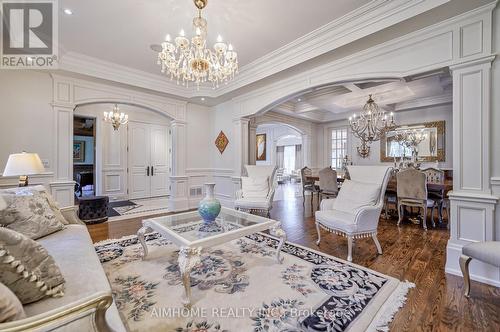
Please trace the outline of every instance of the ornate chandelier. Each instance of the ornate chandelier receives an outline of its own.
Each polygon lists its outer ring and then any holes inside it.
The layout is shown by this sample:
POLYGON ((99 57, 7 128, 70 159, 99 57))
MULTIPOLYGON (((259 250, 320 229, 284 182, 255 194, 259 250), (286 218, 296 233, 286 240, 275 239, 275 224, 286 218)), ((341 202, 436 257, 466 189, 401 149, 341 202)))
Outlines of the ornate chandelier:
POLYGON ((427 138, 427 134, 424 128, 402 128, 398 129, 396 133, 397 137, 396 137, 402 146, 411 149, 413 161, 416 163, 418 158, 418 145, 422 142, 427 138))
POLYGON ((419 129, 413 128, 415 129, 406 130, 404 133, 405 138, 404 139, 404 144, 408 147, 416 148, 419 144, 427 138, 427 134, 424 129, 419 129))
POLYGON ((364 158, 368 157, 370 150, 369 143, 380 140, 383 135, 388 131, 393 129, 396 127, 392 111, 390 114, 390 121, 387 117, 384 110, 381 110, 372 98, 371 93, 359 117, 357 117, 355 113, 352 117, 349 117, 349 124, 352 131, 353 135, 361 140, 361 146, 357 147, 358 154, 364 158))
POLYGON ((199 84, 210 81, 215 89, 220 83, 230 81, 238 71, 238 65, 237 54, 233 49, 231 44, 226 45, 223 41, 221 35, 218 36, 217 41, 214 45, 212 50, 206 47, 207 26, 207 22, 201 15, 202 10, 206 7, 208 0, 194 0, 194 4, 198 9, 198 16, 193 19, 193 23, 195 34, 190 41, 185 35, 184 29, 172 43, 170 35, 166 36, 165 41, 161 44, 162 50, 158 55, 158 63, 161 67, 161 72, 169 75, 171 79, 176 78, 178 85, 180 81, 184 85, 188 86, 190 82, 194 82, 199 89, 199 84))
POLYGON ((104 121, 112 124, 114 130, 118 130, 120 126, 120 125, 124 125, 128 123, 128 115, 127 115, 122 112, 121 113, 117 104, 115 104, 113 110, 113 111, 108 112, 104 112, 104 121))

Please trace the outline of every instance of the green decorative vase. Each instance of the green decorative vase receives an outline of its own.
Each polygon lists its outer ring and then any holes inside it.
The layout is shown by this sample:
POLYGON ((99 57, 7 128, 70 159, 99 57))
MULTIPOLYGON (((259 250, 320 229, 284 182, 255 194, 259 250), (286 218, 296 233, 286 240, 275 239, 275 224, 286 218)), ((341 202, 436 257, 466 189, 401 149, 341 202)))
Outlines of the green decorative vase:
POLYGON ((205 185, 206 195, 204 199, 200 201, 198 211, 200 215, 206 224, 214 222, 216 218, 219 214, 221 210, 221 205, 219 201, 215 197, 214 191, 215 183, 206 183, 205 185))

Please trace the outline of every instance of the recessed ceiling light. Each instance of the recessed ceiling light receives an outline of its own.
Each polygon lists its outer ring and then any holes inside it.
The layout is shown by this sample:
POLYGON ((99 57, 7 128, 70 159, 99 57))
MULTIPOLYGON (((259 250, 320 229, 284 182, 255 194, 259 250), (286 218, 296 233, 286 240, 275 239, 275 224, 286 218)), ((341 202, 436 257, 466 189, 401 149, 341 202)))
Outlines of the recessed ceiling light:
POLYGON ((205 101, 205 98, 203 97, 202 96, 201 101, 205 101))
POLYGON ((73 13, 71 9, 66 8, 65 10, 64 8, 64 13, 67 15, 73 15, 73 13))
POLYGON ((297 101, 300 102, 303 100, 300 98, 298 98, 297 101))

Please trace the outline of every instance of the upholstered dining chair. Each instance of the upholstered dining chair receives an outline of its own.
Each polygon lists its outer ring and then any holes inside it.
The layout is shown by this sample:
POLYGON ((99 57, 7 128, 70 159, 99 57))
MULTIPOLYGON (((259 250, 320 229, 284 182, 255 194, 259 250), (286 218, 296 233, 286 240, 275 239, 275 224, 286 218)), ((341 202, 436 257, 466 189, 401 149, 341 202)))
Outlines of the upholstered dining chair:
MULTIPOLYGON (((423 221, 422 223, 424 230, 427 230, 427 209, 432 208, 431 217, 433 214, 435 204, 433 200, 428 199, 426 174, 416 169, 410 168, 397 172, 397 188, 398 210, 398 221, 397 225, 399 226, 402 220, 404 213, 404 206, 421 208, 423 211, 423 221)), ((431 218, 434 228, 435 224, 433 218, 431 218)))
MULTIPOLYGON (((387 188, 387 189, 384 196, 384 209, 383 207, 384 213, 384 219, 389 219, 389 204, 391 204, 392 203, 396 210, 397 208, 397 193, 396 188, 391 187, 393 188, 387 188)), ((397 172, 393 171, 390 178, 389 182, 390 184, 391 180, 396 178, 396 173, 397 172)))
POLYGON ((247 176, 241 178, 242 184, 242 188, 236 192, 235 209, 241 211, 263 216, 269 218, 272 205, 277 184, 276 174, 277 166, 271 166, 245 165, 247 176))
POLYGON ((301 179, 303 195, 303 206, 305 203, 305 193, 307 192, 311 192, 311 210, 313 207, 313 203, 314 193, 319 193, 320 189, 315 183, 315 181, 307 179, 307 176, 311 176, 313 171, 306 166, 301 169, 301 179))
POLYGON ((319 192, 320 198, 320 202, 324 197, 329 198, 336 197, 338 193, 337 172, 329 166, 319 171, 319 186, 320 190, 319 192))
MULTIPOLYGON (((428 197, 434 201, 435 205, 438 209, 439 219, 439 223, 442 223, 443 213, 443 208, 446 199, 444 189, 439 191, 428 191, 428 197)), ((422 170, 426 175, 427 183, 440 184, 444 184, 445 180, 445 171, 434 168, 428 168, 423 170, 422 170)), ((446 202, 447 212, 447 216, 449 220, 449 212, 448 208, 449 206, 449 202, 446 202)))
POLYGON ((347 260, 352 262, 353 239, 358 238, 371 237, 375 243, 378 253, 382 255, 382 249, 377 237, 377 231, 379 219, 384 203, 384 195, 391 173, 392 167, 382 166, 347 166, 351 178, 345 180, 336 199, 326 199, 322 201, 320 211, 315 212, 316 226, 318 235, 317 246, 321 241, 321 228, 336 234, 346 236, 348 241, 348 249, 347 260))

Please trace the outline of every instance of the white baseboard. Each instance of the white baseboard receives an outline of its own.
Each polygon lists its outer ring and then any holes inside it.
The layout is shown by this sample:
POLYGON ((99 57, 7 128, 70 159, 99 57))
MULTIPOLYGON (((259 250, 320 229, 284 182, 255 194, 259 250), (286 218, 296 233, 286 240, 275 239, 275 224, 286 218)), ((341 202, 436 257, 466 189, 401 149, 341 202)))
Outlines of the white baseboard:
MULTIPOLYGON (((470 274, 470 278, 475 281, 483 283, 497 287, 500 287, 500 281, 487 278, 473 274, 470 274)), ((446 273, 454 275, 461 277, 463 277, 460 269, 456 270, 457 269, 446 268, 445 271, 446 273)))
MULTIPOLYGON (((472 259, 469 268, 470 276, 472 280, 487 284, 498 287, 500 287, 500 268, 490 265, 474 259, 472 259)), ((462 245, 456 243, 448 242, 447 251, 447 259, 446 263, 445 272, 450 274, 455 275, 462 277, 462 273, 459 264, 459 258, 462 252, 462 245)))

